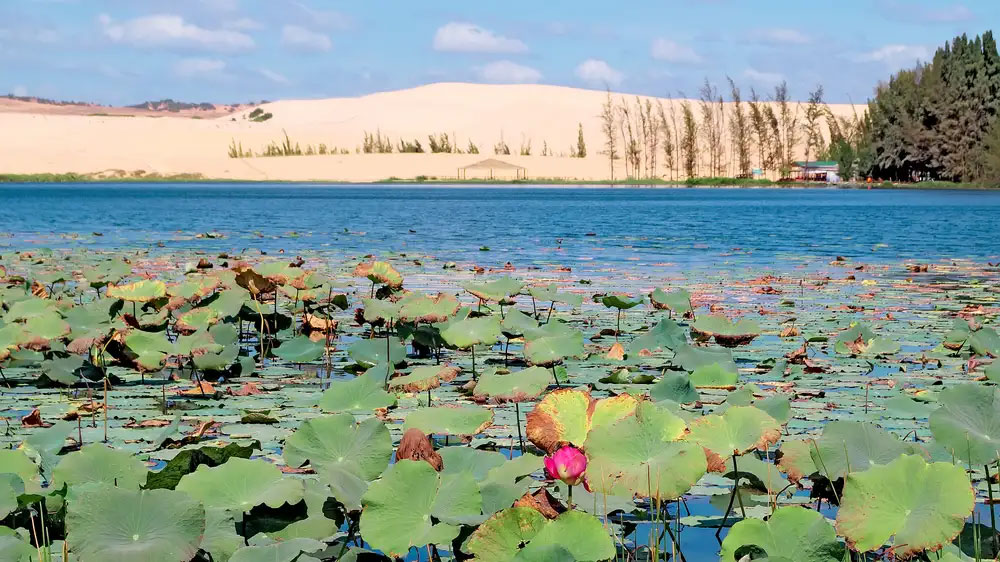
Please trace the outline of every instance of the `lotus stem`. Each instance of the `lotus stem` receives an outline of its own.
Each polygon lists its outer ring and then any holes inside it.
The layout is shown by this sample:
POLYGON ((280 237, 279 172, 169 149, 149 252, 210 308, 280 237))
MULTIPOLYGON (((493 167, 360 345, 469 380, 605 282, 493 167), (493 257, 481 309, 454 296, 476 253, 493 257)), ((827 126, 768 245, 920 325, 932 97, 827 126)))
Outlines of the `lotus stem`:
POLYGON ((430 407, 431 405, 431 390, 429 387, 427 390, 427 406, 430 407))
POLYGON ((532 306, 533 308, 533 312, 532 316, 537 320, 538 315, 537 312, 535 297, 531 295, 532 306))
POLYGON ((557 388, 561 388, 561 385, 557 376, 555 368, 555 365, 552 365, 551 368, 552 372, 557 388))
POLYGON ((552 301, 550 304, 547 315, 546 320, 546 324, 549 322, 554 306, 555 301, 552 301))
POLYGON ((619 334, 620 333, 621 319, 622 311, 619 309, 617 312, 617 323, 615 335, 615 339, 616 343, 618 342, 619 334))
POLYGON ((520 420, 519 403, 515 402, 516 423, 517 425, 519 443, 521 454, 523 455, 525 451, 521 427, 520 424, 520 420))
POLYGON ((573 506, 572 499, 573 486, 569 484, 568 489, 568 501, 569 507, 571 510, 573 506))
POLYGON ((104 442, 107 443, 108 441, 107 432, 108 434, 108 380, 105 375, 104 382, 104 442))
POLYGON ((993 493, 992 482, 988 462, 984 467, 985 471, 990 510, 992 533, 992 542, 995 554, 1000 548, 1000 541, 998 541, 993 493))
POLYGON ((471 348, 472 364, 472 372, 473 380, 476 381, 477 379, 476 375, 475 360, 475 345, 473 344, 471 348))

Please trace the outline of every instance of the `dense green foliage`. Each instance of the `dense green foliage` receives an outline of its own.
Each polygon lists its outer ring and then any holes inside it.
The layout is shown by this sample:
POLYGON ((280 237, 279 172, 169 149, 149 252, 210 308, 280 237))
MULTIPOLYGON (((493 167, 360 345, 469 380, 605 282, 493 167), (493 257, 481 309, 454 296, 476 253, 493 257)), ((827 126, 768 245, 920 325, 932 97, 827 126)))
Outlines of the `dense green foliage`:
MULTIPOLYGON (((992 31, 971 39, 963 35, 937 50, 932 61, 898 73, 878 88, 875 98, 869 104, 869 121, 862 135, 867 138, 854 146, 870 144, 872 173, 877 177, 908 180, 929 179, 993 182, 1000 180, 1000 125, 996 122, 1000 108, 1000 56, 992 31)), ((858 158, 867 162, 868 155, 863 153, 858 158)))

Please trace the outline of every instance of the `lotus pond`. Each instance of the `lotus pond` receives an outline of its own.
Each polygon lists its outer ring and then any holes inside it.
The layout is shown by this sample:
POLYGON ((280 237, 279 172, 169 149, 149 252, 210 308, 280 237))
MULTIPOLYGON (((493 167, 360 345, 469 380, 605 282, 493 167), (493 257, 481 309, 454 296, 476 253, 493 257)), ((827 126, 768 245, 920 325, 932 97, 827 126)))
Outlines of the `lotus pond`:
POLYGON ((5 430, 0 439, 0 560, 300 561, 331 560, 715 560, 734 561, 992 560, 998 550, 994 506, 1000 452, 1000 338, 998 334, 1000 199, 993 194, 752 190, 544 190, 202 186, 0 188, 0 397, 5 430))

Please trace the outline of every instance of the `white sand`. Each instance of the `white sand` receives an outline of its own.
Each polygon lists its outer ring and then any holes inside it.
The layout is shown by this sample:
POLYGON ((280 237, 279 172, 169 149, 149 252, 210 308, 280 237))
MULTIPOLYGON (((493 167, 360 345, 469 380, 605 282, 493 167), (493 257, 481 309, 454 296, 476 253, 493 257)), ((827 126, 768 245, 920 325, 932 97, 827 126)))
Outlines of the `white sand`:
MULTIPOLYGON (((117 117, 67 113, 39 104, 0 104, 0 173, 75 173, 112 175, 137 172, 167 175, 189 173, 211 178, 262 180, 375 181, 386 178, 455 177, 459 167, 492 157, 526 167, 529 177, 592 180, 608 179, 609 168, 599 116, 606 92, 540 85, 487 85, 445 83, 354 98, 278 101, 260 106, 275 117, 260 124, 244 119, 249 110, 244 108, 228 116, 197 119, 190 115, 149 117, 149 112, 117 117), (465 151, 471 138, 481 154, 358 154, 365 133, 378 130, 398 144, 400 138, 418 139, 428 151, 428 134, 447 133, 455 145, 465 151), (233 140, 258 153, 270 142, 282 140, 285 132, 305 150, 308 145, 349 150, 350 154, 280 157, 228 158, 228 147, 233 140), (578 123, 582 123, 589 156, 583 159, 567 157, 576 145, 578 123), (513 156, 495 156, 492 149, 502 135, 513 156), (520 147, 530 141, 532 156, 517 156, 520 147), (540 156, 544 142, 555 156, 540 156)), ((855 107, 836 104, 830 108, 837 115, 852 115, 855 107)), ((616 178, 623 175, 624 163, 616 163, 616 178)), ((659 156, 661 175, 669 176, 659 156)), ((469 172, 469 177, 482 176, 483 172, 469 172)), ((624 96, 632 105, 636 96, 624 96)), ((616 104, 623 95, 613 94, 616 104)), ((670 100, 662 100, 668 110, 670 100)))

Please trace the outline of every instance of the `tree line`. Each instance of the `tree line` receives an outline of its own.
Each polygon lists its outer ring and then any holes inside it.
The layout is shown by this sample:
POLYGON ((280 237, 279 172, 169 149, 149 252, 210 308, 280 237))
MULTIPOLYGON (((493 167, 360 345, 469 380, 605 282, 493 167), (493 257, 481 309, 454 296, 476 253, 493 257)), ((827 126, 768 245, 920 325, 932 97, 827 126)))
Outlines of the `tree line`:
POLYGON ((868 117, 863 134, 857 143, 862 161, 871 166, 871 173, 879 177, 909 181, 926 179, 991 183, 1000 182, 1000 76, 1000 55, 991 31, 971 39, 963 34, 937 50, 932 60, 898 72, 877 88, 875 96, 869 103, 868 117))

